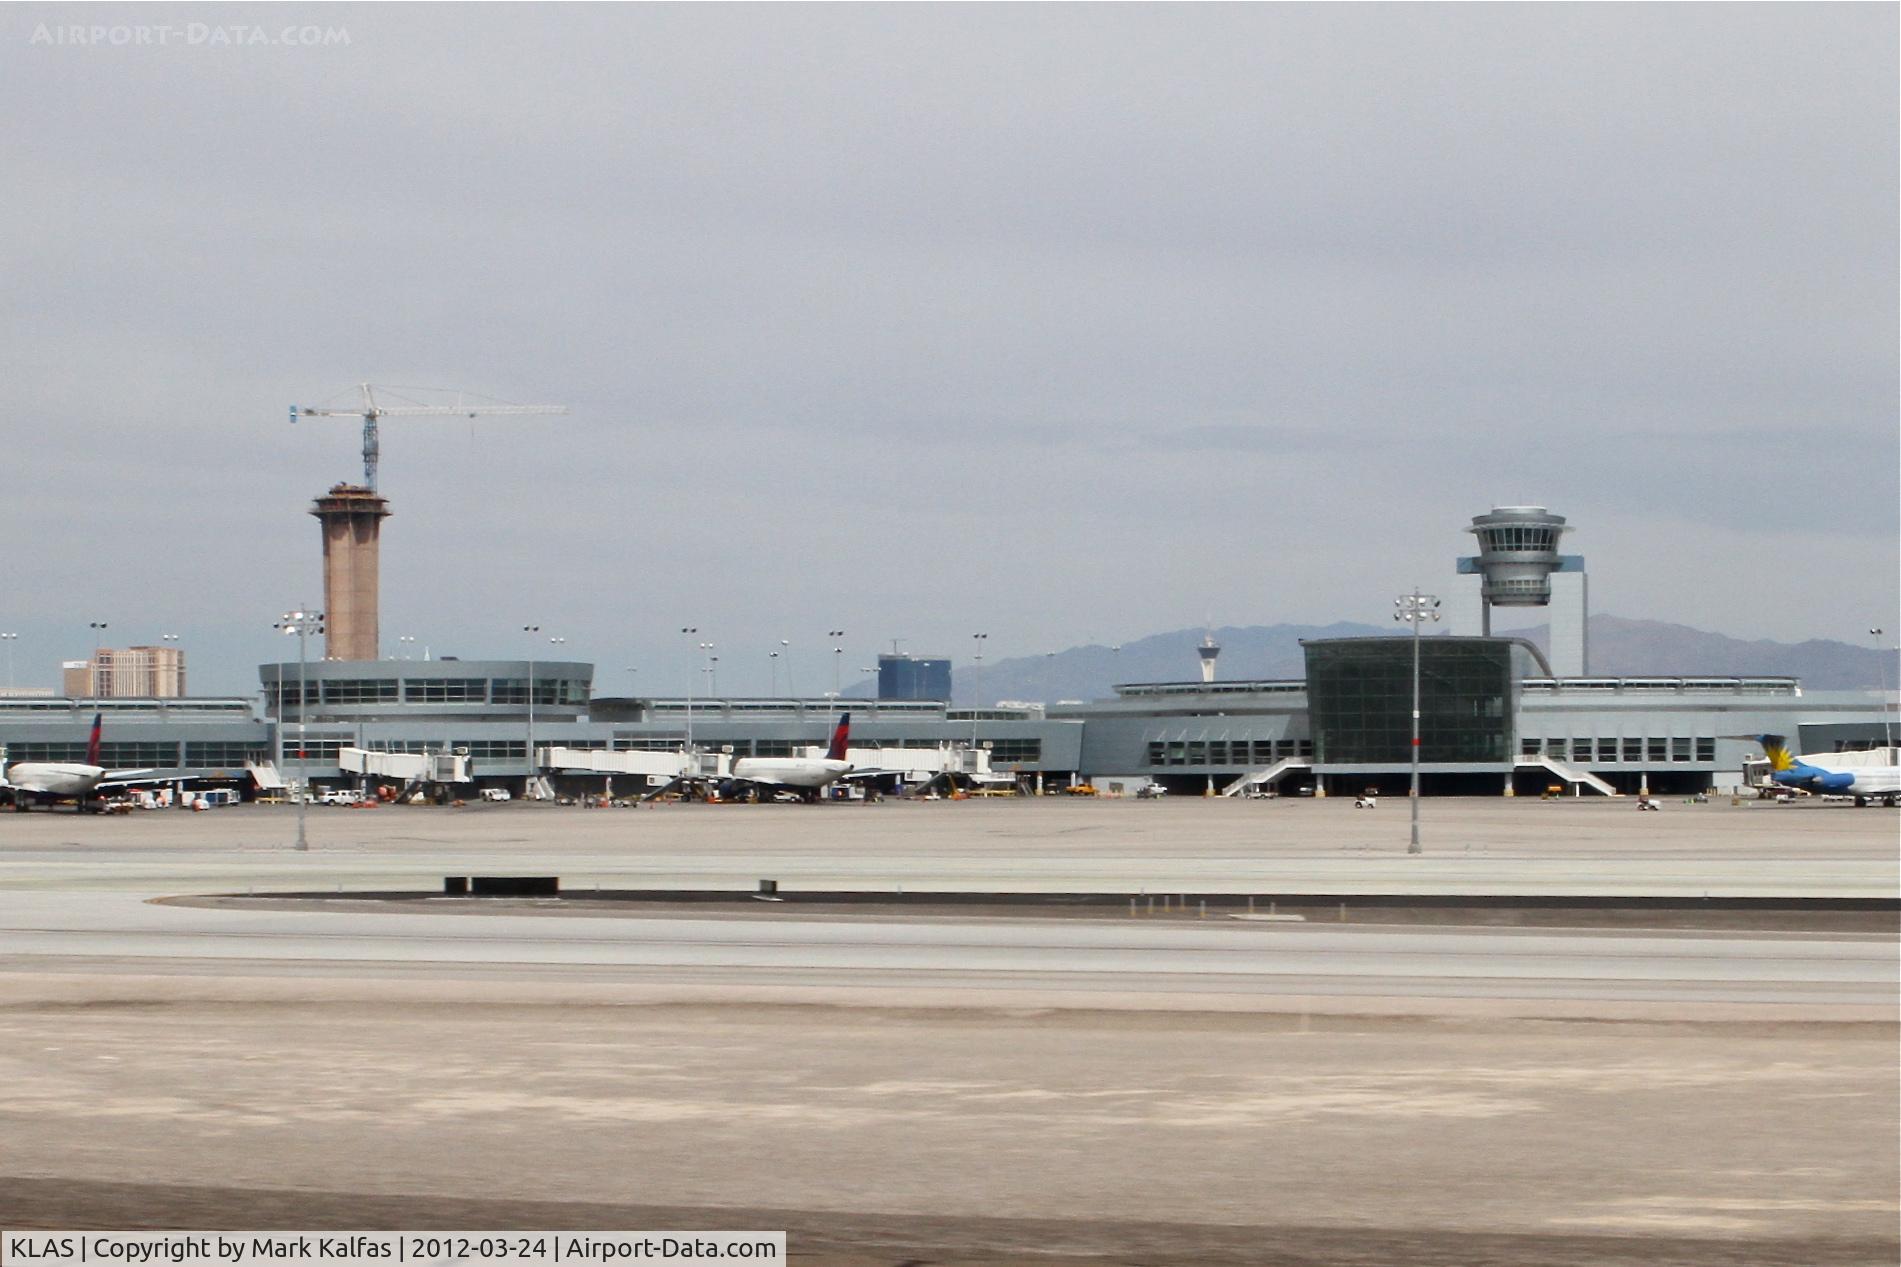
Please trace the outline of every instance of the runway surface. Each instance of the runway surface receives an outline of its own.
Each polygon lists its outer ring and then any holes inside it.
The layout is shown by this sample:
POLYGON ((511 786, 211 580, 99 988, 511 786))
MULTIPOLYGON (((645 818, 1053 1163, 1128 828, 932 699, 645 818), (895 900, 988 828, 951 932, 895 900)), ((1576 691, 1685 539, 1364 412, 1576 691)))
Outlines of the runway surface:
POLYGON ((288 852, 290 813, 261 809, 111 819, 0 815, 0 1217, 7 1226, 501 1227, 786 1226, 796 1261, 859 1265, 1130 1264, 1881 1264, 1896 1262, 1896 939, 1890 935, 1753 930, 1396 927, 1071 913, 1064 918, 817 912, 761 903, 718 914, 459 901, 302 903, 246 894, 395 887, 438 890, 444 874, 560 874, 566 887, 829 888, 1002 891, 1527 893, 1892 895, 1895 817, 1872 811, 1672 805, 1641 818, 1620 804, 1430 803, 1427 857, 1404 856, 1404 820, 1334 805, 1181 804, 312 811, 310 853, 288 852))
POLYGON ((753 889, 761 877, 806 890, 1169 893, 1288 893, 1892 897, 1901 885, 1896 812, 1840 806, 1668 802, 1661 813, 1637 813, 1628 801, 1431 800, 1423 805, 1425 853, 1409 857, 1405 802, 1361 812, 1340 800, 1093 802, 1045 800, 802 806, 686 805, 605 811, 519 804, 365 810, 313 807, 308 814, 309 853, 292 852, 296 816, 290 807, 246 807, 201 813, 155 812, 104 820, 65 814, 0 815, 0 888, 177 892, 412 888, 438 891, 443 874, 530 868, 563 877, 564 887, 753 889))
POLYGON ((19 968, 44 959, 102 959, 160 970, 173 961, 218 961, 227 971, 267 973, 302 964, 357 965, 368 971, 443 967, 484 976, 551 967, 588 970, 594 980, 832 986, 855 983, 885 989, 978 988, 997 991, 1186 992, 1365 995, 1752 1004, 1827 1004, 1879 1010, 1893 1001, 1901 984, 1891 938, 1818 936, 1349 928, 1221 920, 1160 925, 1126 917, 1096 921, 812 919, 788 907, 757 918, 573 918, 552 902, 533 914, 497 914, 478 901, 443 901, 435 914, 416 914, 411 907, 337 913, 301 903, 288 909, 222 909, 152 903, 117 894, 0 893, 0 966, 19 968))

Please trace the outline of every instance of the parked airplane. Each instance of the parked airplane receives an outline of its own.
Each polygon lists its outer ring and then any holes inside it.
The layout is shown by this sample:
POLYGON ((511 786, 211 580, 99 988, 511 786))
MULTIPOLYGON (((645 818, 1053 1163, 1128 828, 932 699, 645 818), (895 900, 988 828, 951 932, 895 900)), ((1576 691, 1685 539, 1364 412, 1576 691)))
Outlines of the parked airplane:
POLYGON ((1778 784, 1817 793, 1853 796, 1856 806, 1864 806, 1871 800, 1879 800, 1892 808, 1901 796, 1901 767, 1896 764, 1893 748, 1864 753, 1854 752, 1835 753, 1826 758, 1791 755, 1783 736, 1759 735, 1752 737, 1760 744, 1771 767, 1771 778, 1778 784))
POLYGON ((50 802, 73 798, 78 812, 87 812, 90 799, 100 787, 167 781, 161 777, 155 779, 151 770, 108 771, 99 764, 102 723, 102 714, 96 712, 90 732, 85 763, 28 762, 0 763, 0 783, 10 792, 16 811, 25 812, 35 800, 50 802))
POLYGON ((855 769, 846 758, 850 726, 850 713, 841 714, 832 733, 827 751, 820 757, 746 757, 733 762, 729 776, 717 779, 681 776, 649 795, 648 800, 688 784, 713 787, 722 799, 756 799, 792 791, 808 802, 817 800, 826 788, 838 780, 877 777, 883 771, 855 769))

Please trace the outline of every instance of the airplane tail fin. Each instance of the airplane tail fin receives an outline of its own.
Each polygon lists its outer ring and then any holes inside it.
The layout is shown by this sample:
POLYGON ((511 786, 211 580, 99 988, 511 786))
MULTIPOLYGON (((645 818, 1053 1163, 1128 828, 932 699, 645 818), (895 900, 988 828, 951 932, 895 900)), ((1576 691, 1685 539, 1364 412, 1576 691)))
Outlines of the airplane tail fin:
POLYGON ((101 736, 102 722, 102 712, 96 712, 91 726, 86 755, 86 764, 96 767, 100 765, 101 736))
POLYGON ((832 735, 825 759, 839 761, 845 760, 847 750, 850 725, 850 713, 846 712, 841 714, 832 735))
POLYGON ((1762 746, 1765 757, 1769 760, 1774 771, 1788 771, 1796 765, 1788 749, 1785 737, 1771 734, 1755 735, 1756 741, 1762 746))

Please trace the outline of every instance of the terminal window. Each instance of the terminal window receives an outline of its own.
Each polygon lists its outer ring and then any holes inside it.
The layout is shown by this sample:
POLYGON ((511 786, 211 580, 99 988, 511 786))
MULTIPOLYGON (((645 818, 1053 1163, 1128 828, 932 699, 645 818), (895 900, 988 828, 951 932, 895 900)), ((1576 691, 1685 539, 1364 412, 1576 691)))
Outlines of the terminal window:
POLYGON ((322 682, 322 702, 327 705, 334 704, 358 704, 395 702, 398 698, 398 683, 396 679, 332 679, 322 682))
POLYGON ((184 765, 205 768, 234 768, 243 766, 247 762, 262 762, 265 758, 265 751, 260 747, 242 742, 194 741, 185 743, 184 765))
POLYGON ((487 703, 487 680, 478 678, 453 678, 431 679, 405 679, 404 686, 404 699, 410 703, 450 702, 461 703, 487 703))
POLYGON ((1041 760, 1041 740, 1034 737, 992 740, 991 757, 992 762, 1009 764, 1035 762, 1041 760))
POLYGON ((84 763, 88 745, 84 742, 16 742, 9 745, 7 757, 11 761, 84 763))
POLYGON ((1618 744, 1615 738, 1600 737, 1597 742, 1597 760, 1601 762, 1613 762, 1617 761, 1618 744))
MULTIPOLYGON (((351 740, 340 738, 306 738, 302 743, 302 762, 333 765, 337 763, 342 747, 350 746, 351 740)), ((294 736, 286 737, 284 750, 287 761, 298 761, 299 744, 294 736)))
POLYGON ((459 739, 451 741, 455 749, 466 749, 470 759, 509 760, 526 761, 526 740, 459 739))
MULTIPOLYGON (((1414 646, 1409 638, 1369 638, 1319 641, 1306 645, 1308 693, 1319 760, 1342 764, 1407 763, 1411 754, 1413 667, 1414 646)), ((1431 762, 1507 762, 1511 760, 1512 646, 1504 641, 1421 639, 1419 682, 1421 759, 1431 762)))
POLYGON ((1647 760, 1651 763, 1664 763, 1667 759, 1666 751, 1667 741, 1660 738, 1653 738, 1648 741, 1647 750, 1647 760))
POLYGON ((1623 753, 1623 761, 1631 763, 1641 763, 1643 759, 1643 741, 1639 738, 1625 738, 1622 745, 1623 753))
POLYGON ((1696 755, 1694 760, 1705 763, 1713 763, 1715 759, 1715 742, 1713 737, 1700 737, 1695 740, 1696 755))
POLYGON ((178 763, 179 746, 176 742, 142 742, 123 741, 101 743, 99 763, 108 768, 176 767, 178 763))
POLYGON ((1685 762, 1691 760, 1692 744, 1690 738, 1672 738, 1671 743, 1672 752, 1671 757, 1672 761, 1685 762))
MULTIPOLYGON (((277 683, 277 688, 273 695, 274 701, 280 710, 286 706, 295 707, 299 701, 300 694, 298 681, 291 679, 277 683)), ((313 705, 320 702, 320 683, 315 681, 304 681, 301 694, 304 703, 313 705)))

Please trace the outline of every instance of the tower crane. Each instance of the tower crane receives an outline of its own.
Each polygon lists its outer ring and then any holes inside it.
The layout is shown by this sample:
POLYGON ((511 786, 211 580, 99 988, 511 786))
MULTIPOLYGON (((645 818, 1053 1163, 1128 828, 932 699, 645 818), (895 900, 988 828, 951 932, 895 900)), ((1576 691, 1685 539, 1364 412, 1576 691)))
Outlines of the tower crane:
POLYGON ((290 422, 294 424, 302 417, 361 417, 363 425, 363 454, 365 487, 374 492, 379 457, 378 420, 383 417, 520 416, 567 414, 568 408, 561 405, 524 405, 469 398, 470 394, 448 389, 378 386, 366 383, 358 385, 360 404, 352 408, 290 406, 290 422), (450 404, 425 404, 398 393, 419 392, 452 396, 450 404), (381 403, 375 394, 380 391, 402 403, 392 405, 381 403))

